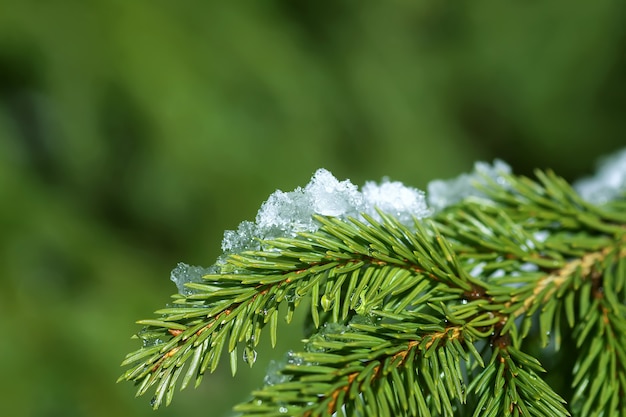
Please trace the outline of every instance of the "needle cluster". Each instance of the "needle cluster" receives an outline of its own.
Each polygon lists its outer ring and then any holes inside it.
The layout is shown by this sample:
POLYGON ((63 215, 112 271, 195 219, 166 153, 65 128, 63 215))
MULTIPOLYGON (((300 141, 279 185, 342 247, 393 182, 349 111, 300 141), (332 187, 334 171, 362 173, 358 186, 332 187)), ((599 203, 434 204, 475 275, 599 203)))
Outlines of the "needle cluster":
POLYGON ((175 388, 200 383, 204 375, 215 370, 225 349, 234 375, 241 357, 252 365, 261 336, 268 333, 272 346, 279 347, 279 320, 291 322, 296 309, 305 309, 314 329, 299 353, 293 351, 249 401, 234 407, 243 416, 521 416, 626 416, 626 198, 623 194, 601 205, 590 203, 562 179, 550 172, 537 171, 535 180, 507 173, 496 179, 485 174, 478 182, 479 192, 409 224, 384 211, 352 217, 312 215, 316 229, 263 241, 257 249, 231 254, 199 279, 185 284, 187 291, 175 295, 169 307, 156 311, 156 318, 138 321, 145 327, 138 335, 145 345, 127 356, 123 364, 127 369, 119 379, 136 382, 139 394, 154 392, 153 407, 171 403, 175 388))

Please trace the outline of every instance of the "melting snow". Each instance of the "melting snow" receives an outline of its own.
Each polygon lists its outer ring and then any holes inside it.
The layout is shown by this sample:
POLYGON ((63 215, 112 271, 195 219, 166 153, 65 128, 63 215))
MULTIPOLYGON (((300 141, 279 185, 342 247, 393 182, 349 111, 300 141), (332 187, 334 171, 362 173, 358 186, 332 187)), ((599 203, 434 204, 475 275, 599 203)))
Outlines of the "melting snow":
POLYGON ((340 181, 325 169, 319 169, 304 188, 299 187, 290 192, 276 191, 262 205, 257 214, 255 222, 242 222, 236 231, 227 231, 222 242, 222 248, 225 253, 236 253, 245 250, 259 250, 259 239, 270 239, 280 237, 293 237, 300 232, 312 232, 317 230, 320 225, 311 217, 315 214, 343 218, 353 217, 358 218, 361 213, 366 213, 375 218, 379 218, 376 207, 395 216, 403 223, 410 226, 414 220, 428 216, 430 212, 427 206, 424 192, 404 185, 399 182, 391 182, 385 179, 380 185, 370 181, 364 186, 362 192, 348 180, 340 181))
POLYGON ((176 285, 180 294, 185 294, 187 295, 193 293, 190 289, 185 287, 185 283, 201 282, 203 276, 209 274, 218 272, 218 268, 214 266, 208 268, 204 268, 199 266, 191 266, 181 262, 172 270, 170 278, 176 285))
MULTIPOLYGON (((497 159, 493 164, 477 162, 472 172, 449 180, 435 180, 428 184, 428 199, 423 191, 405 185, 400 182, 384 179, 381 183, 367 182, 360 191, 350 180, 339 181, 326 169, 317 170, 307 185, 288 192, 277 190, 263 203, 256 216, 255 221, 244 221, 234 230, 226 231, 222 243, 223 256, 248 250, 260 250, 260 241, 280 237, 294 237, 300 232, 315 232, 320 225, 311 217, 315 214, 345 219, 349 217, 359 218, 364 213, 379 220, 377 209, 394 216, 403 224, 412 227, 415 220, 430 216, 433 212, 457 203, 470 196, 485 197, 474 185, 486 183, 485 177, 492 179, 506 188, 506 176, 512 172, 510 166, 497 159)), ((604 203, 626 192, 626 149, 605 161, 595 177, 582 180, 575 185, 582 197, 594 203, 604 203)), ((182 294, 191 292, 184 285, 188 282, 200 282, 203 275, 219 272, 219 266, 204 268, 179 263, 170 276, 182 294)), ((539 234, 536 238, 540 242, 546 238, 539 234)))
POLYGON ((391 182, 385 178, 381 184, 377 184, 374 182, 367 182, 363 188, 362 192, 366 203, 365 212, 374 218, 380 220, 380 216, 376 211, 377 208, 386 213, 393 215, 404 225, 411 226, 415 218, 421 218, 428 217, 431 213, 427 205, 424 191, 409 187, 397 181, 391 182))
POLYGON ((626 149, 622 150, 601 160, 596 174, 592 177, 582 179, 574 183, 574 187, 583 198, 588 201, 595 204, 604 204, 626 193, 626 149))
POLYGON ((472 173, 467 174, 463 174, 451 180, 437 180, 431 181, 428 185, 428 202, 431 207, 436 210, 440 210, 444 208, 457 203, 470 196, 476 196, 480 197, 484 196, 475 186, 476 183, 485 184, 485 176, 491 178, 502 186, 506 186, 506 180, 504 176, 511 173, 511 169, 509 165, 500 160, 495 160, 493 166, 483 162, 476 162, 472 173))

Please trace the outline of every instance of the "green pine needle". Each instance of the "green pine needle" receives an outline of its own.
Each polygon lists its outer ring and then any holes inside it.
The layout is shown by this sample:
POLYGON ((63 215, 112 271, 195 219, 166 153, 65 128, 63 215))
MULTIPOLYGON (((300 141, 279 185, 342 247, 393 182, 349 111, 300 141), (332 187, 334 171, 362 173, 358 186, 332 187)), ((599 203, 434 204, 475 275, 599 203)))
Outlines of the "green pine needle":
POLYGON ((313 328, 301 351, 291 355, 266 386, 252 393, 252 399, 234 408, 243 416, 505 416, 599 416, 626 415, 626 228, 626 202, 620 199, 600 208, 582 200, 566 182, 551 172, 536 172, 537 180, 509 175, 498 183, 486 176, 478 186, 485 197, 467 199, 409 227, 383 212, 379 221, 365 215, 362 220, 315 216, 321 228, 315 232, 263 242, 263 250, 231 254, 217 273, 204 276, 201 283, 188 283, 189 295, 175 295, 172 304, 156 312, 157 318, 138 321, 145 328, 136 335, 144 345, 123 360, 127 369, 119 379, 137 383, 139 395, 153 391, 153 408, 170 403, 176 386, 198 385, 204 375, 217 369, 224 350, 230 353, 231 371, 235 375, 241 356, 252 367, 260 338, 268 332, 272 347, 280 345, 279 323, 282 305, 290 323, 296 310, 305 304, 313 328), (554 375, 554 355, 575 357, 571 375, 554 375), (551 380, 571 382, 571 392, 558 393, 546 382, 551 380))

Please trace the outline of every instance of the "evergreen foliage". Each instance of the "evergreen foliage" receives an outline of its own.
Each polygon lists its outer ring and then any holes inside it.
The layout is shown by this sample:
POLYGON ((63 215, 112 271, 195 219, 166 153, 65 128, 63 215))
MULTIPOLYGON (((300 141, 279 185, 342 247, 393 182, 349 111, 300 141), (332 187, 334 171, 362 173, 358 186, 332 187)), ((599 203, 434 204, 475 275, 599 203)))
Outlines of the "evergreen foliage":
POLYGON ((262 242, 261 250, 231 254, 215 272, 187 285, 189 293, 174 295, 172 305, 156 312, 157 318, 137 322, 145 327, 138 335, 145 345, 125 358, 126 371, 119 379, 138 383, 138 395, 154 390, 153 407, 170 403, 176 386, 198 385, 206 373, 216 370, 223 351, 229 352, 233 375, 241 356, 252 366, 261 335, 267 333, 273 347, 278 344, 277 326, 284 312, 289 323, 296 309, 308 309, 313 329, 300 352, 288 352, 279 370, 270 372, 262 389, 252 392, 252 400, 234 407, 242 416, 542 416, 626 416, 626 200, 623 195, 601 206, 587 202, 562 179, 551 172, 537 171, 535 180, 513 175, 502 176, 502 182, 485 175, 480 182, 481 196, 469 197, 409 226, 380 211, 380 221, 366 215, 360 219, 315 216, 321 226, 318 231, 262 242), (551 372, 571 372, 571 389, 558 392, 547 383, 551 372), (541 362, 570 357, 574 367, 551 369, 541 362))

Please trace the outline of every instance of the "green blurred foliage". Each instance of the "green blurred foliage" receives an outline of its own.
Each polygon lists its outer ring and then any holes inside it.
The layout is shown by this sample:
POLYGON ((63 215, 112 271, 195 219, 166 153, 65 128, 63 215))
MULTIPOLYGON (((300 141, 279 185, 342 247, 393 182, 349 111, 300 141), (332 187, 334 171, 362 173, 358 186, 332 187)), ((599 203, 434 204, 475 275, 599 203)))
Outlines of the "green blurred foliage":
MULTIPOLYGON (((222 232, 253 216, 262 201, 277 188, 289 190, 306 183, 316 168, 323 167, 358 184, 385 176, 423 188, 430 179, 450 177, 470 169, 474 160, 506 159, 518 173, 530 173, 533 167, 550 167, 570 179, 591 172, 596 157, 625 145, 626 125, 626 5, 618 1, 480 1, 305 2, 277 1, 237 2, 92 0, 88 1, 0 1, 0 325, 5 335, 0 345, 2 415, 37 416, 183 415, 194 412, 209 416, 227 415, 231 406, 260 384, 269 358, 283 355, 263 349, 258 366, 233 380, 225 366, 196 389, 179 394, 172 405, 153 414, 148 405, 149 398, 134 399, 131 384, 114 384, 123 355, 139 346, 128 338, 140 329, 133 322, 165 304, 175 288, 167 278, 177 261, 208 266, 219 255, 222 232)), ((294 343, 302 335, 297 327, 282 339, 294 343)))

